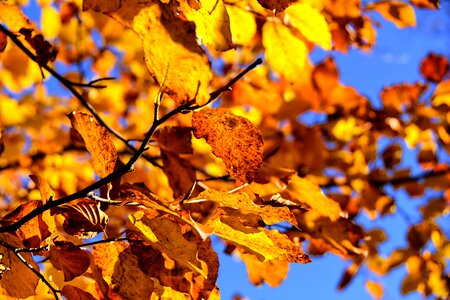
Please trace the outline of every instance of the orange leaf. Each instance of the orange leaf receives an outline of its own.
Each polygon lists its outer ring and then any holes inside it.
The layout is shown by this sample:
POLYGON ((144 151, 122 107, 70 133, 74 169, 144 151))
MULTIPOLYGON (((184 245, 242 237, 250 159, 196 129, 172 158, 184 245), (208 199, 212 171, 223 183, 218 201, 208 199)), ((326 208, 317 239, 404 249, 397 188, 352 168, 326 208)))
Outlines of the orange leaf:
POLYGON ((369 293, 376 299, 382 299, 383 297, 383 288, 381 284, 377 282, 373 281, 367 281, 366 284, 366 288, 369 293))
POLYGON ((415 13, 413 7, 409 4, 399 1, 396 0, 392 1, 384 1, 373 3, 367 6, 365 10, 372 10, 376 11, 382 15, 385 19, 392 22, 399 28, 404 28, 409 26, 414 27, 416 26, 416 18, 415 13))
POLYGON ((405 105, 408 106, 413 104, 417 102, 422 94, 427 88, 427 86, 421 83, 411 84, 403 83, 405 84, 398 84, 388 87, 384 88, 380 93, 380 97, 386 109, 393 110, 397 112, 401 112, 404 109, 405 105))
POLYGON ((295 0, 257 0, 260 5, 265 8, 273 11, 274 10, 278 11, 276 12, 280 12, 282 11, 290 5, 295 2, 297 1, 295 0))
POLYGON ((95 300, 96 298, 89 293, 81 289, 71 285, 65 285, 62 290, 61 295, 67 299, 74 300, 95 300))
POLYGON ((204 108, 203 110, 193 113, 192 120, 192 125, 194 129, 194 136, 197 138, 205 138, 208 144, 212 147, 212 153, 223 160, 229 174, 242 182, 252 182, 258 169, 262 165, 263 143, 261 132, 246 118, 234 115, 229 110, 222 108, 215 109, 211 108, 204 108))
POLYGON ((22 28, 28 28, 34 30, 36 29, 36 26, 25 16, 20 8, 16 5, 11 4, 7 2, 6 4, 3 0, 0 4, 0 22, 6 24, 10 30, 14 32, 18 32, 22 28))
POLYGON ((70 242, 60 241, 55 243, 55 245, 50 246, 50 260, 53 266, 58 270, 62 270, 64 274, 64 280, 69 281, 85 273, 88 268, 90 264, 90 256, 88 252, 79 248, 70 242))
POLYGON ((330 220, 335 221, 339 219, 341 210, 339 204, 335 201, 325 196, 318 185, 305 178, 301 178, 295 175, 292 180, 288 183, 287 189, 292 197, 291 200, 295 202, 308 205, 312 209, 321 215, 329 218, 330 220))
POLYGON ((7 38, 6 34, 5 34, 2 32, 0 32, 0 53, 3 53, 7 45, 7 38))
POLYGON ((437 83, 443 81, 444 77, 449 70, 449 63, 446 57, 434 53, 430 53, 428 56, 423 59, 420 65, 420 71, 423 77, 429 80, 437 83))
POLYGON ((414 5, 419 8, 436 9, 438 9, 440 6, 440 0, 410 0, 410 2, 414 5))
POLYGON ((117 151, 109 133, 105 128, 96 123, 93 116, 83 113, 77 112, 73 112, 67 115, 71 122, 73 128, 79 132, 83 138, 87 149, 91 154, 92 158, 91 162, 96 173, 101 177, 105 177, 114 171, 114 167, 117 159, 117 151))
POLYGON ((161 151, 161 155, 164 167, 163 171, 166 175, 169 181, 169 185, 173 191, 173 197, 176 198, 186 195, 194 183, 196 179, 196 174, 195 169, 191 166, 189 162, 178 155, 179 154, 163 151, 161 151))

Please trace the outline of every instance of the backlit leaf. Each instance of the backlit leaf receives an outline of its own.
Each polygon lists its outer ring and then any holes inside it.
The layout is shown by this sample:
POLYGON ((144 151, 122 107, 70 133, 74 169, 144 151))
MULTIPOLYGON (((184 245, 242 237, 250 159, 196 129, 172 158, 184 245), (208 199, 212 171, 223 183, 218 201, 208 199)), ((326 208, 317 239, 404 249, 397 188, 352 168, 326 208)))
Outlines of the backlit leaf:
POLYGON ((61 291, 61 295, 67 299, 74 300, 95 300, 96 298, 91 294, 77 287, 70 285, 65 285, 61 291))
POLYGON ((232 43, 230 27, 230 22, 228 14, 224 4, 221 0, 214 1, 204 0, 198 0, 198 4, 199 8, 189 6, 189 1, 185 0, 181 0, 179 1, 181 9, 188 20, 194 22, 196 26, 196 34, 200 37, 203 44, 208 47, 211 47, 216 50, 221 51, 225 51, 232 48, 232 43))
POLYGON ((190 189, 194 183, 196 179, 196 174, 195 169, 191 166, 187 160, 185 160, 175 153, 163 151, 161 151, 161 155, 164 167, 163 170, 168 178, 170 186, 172 189, 174 198, 183 197, 190 189))
POLYGON ((86 251, 81 249, 70 242, 55 242, 55 244, 50 247, 50 260, 53 266, 57 269, 63 271, 65 281, 70 281, 86 272, 90 264, 90 255, 86 251))
POLYGON ((77 112, 73 112, 67 115, 72 124, 72 127, 80 133, 85 143, 87 150, 91 153, 92 159, 91 161, 95 171, 100 177, 105 177, 113 172, 117 157, 117 152, 114 144, 108 131, 97 123, 96 122, 93 116, 83 113, 77 112))
POLYGON ((137 5, 134 0, 121 1, 113 5, 103 1, 100 6, 96 1, 83 1, 83 8, 105 13, 117 19, 124 25, 133 29, 141 40, 144 51, 146 64, 153 78, 162 87, 162 91, 170 96, 179 104, 194 101, 198 104, 203 104, 209 100, 208 86, 212 76, 208 60, 205 53, 196 42, 195 31, 192 23, 185 22, 173 15, 172 10, 169 4, 153 3, 144 3, 137 5))
POLYGON ((147 242, 148 241, 154 247, 180 263, 181 265, 185 266, 206 278, 208 275, 208 271, 206 263, 197 259, 197 254, 198 250, 196 244, 189 241, 182 235, 180 227, 177 223, 166 218, 148 219, 143 211, 139 211, 129 215, 129 220, 134 228, 140 231, 147 242))
POLYGON ((236 116, 226 109, 220 108, 216 109, 210 108, 205 108, 200 111, 193 113, 192 120, 192 125, 194 129, 194 136, 197 138, 205 138, 208 144, 211 146, 213 154, 222 159, 226 166, 228 173, 242 182, 252 182, 262 162, 263 146, 263 142, 261 132, 249 121, 242 117, 236 116))
POLYGON ((167 286, 161 285, 158 279, 152 277, 152 279, 154 283, 155 290, 154 290, 152 295, 152 299, 154 298, 159 299, 188 300, 193 299, 189 295, 185 293, 179 292, 167 286))
POLYGON ((285 20, 294 27, 300 31, 305 38, 321 47, 326 50, 331 50, 331 34, 327 23, 324 16, 318 10, 314 8, 308 3, 297 3, 286 8, 285 13, 285 20))
POLYGON ((291 30, 282 24, 268 21, 264 25, 262 29, 263 39, 263 44, 266 51, 265 55, 268 62, 275 72, 281 75, 291 82, 297 79, 303 68, 307 59, 308 50, 304 42, 296 36, 295 36, 291 30))
POLYGON ((305 178, 301 178, 295 175, 292 180, 288 183, 287 189, 292 197, 291 200, 299 203, 308 205, 312 209, 321 215, 329 218, 330 220, 335 221, 340 217, 341 210, 339 204, 335 201, 325 196, 318 185, 305 178))
POLYGON ((396 1, 385 1, 377 2, 369 4, 366 8, 368 10, 373 10, 379 12, 385 19, 390 21, 394 23, 397 27, 402 28, 411 26, 412 27, 416 27, 416 18, 414 10, 412 6, 404 2, 399 1, 395 0, 396 1))
POLYGON ((35 25, 24 15, 21 9, 17 6, 13 4, 1 1, 0 4, 0 21, 8 26, 9 29, 14 32, 18 32, 21 28, 25 28, 36 29, 35 25))
POLYGON ((250 44, 256 33, 256 23, 254 15, 250 12, 246 11, 245 8, 242 8, 236 5, 226 5, 226 9, 229 16, 230 22, 230 28, 232 36, 233 43, 237 45, 245 45, 250 44))
POLYGON ((372 296, 375 299, 382 299, 383 297, 383 288, 381 284, 377 282, 373 281, 367 281, 365 286, 367 290, 372 296))
POLYGON ((440 0, 410 0, 411 3, 417 7, 421 8, 436 9, 440 8, 440 0))
POLYGON ((197 198, 190 199, 187 203, 196 199, 205 199, 216 202, 221 206, 233 208, 238 210, 244 214, 255 214, 261 217, 265 224, 270 225, 285 221, 289 222, 297 227, 297 222, 294 216, 287 207, 275 207, 268 205, 256 205, 249 197, 247 193, 229 193, 217 191, 212 189, 208 189, 197 196, 197 198))

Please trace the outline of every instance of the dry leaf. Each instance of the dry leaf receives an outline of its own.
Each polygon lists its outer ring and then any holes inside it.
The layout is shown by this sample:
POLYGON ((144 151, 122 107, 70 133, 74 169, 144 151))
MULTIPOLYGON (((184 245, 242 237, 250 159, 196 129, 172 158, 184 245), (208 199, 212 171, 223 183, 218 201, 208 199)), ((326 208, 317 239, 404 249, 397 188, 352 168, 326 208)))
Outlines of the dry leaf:
POLYGON ((97 299, 94 296, 87 292, 77 287, 70 285, 65 285, 62 290, 61 293, 62 296, 69 300, 93 300, 97 299))
POLYGON ((257 0, 260 5, 265 8, 273 11, 274 10, 278 12, 280 12, 293 3, 297 1, 293 0, 257 0))
POLYGON ((192 154, 193 152, 191 140, 191 133, 192 129, 185 127, 175 127, 165 126, 160 129, 155 133, 159 146, 166 151, 171 152, 178 154, 192 154))
POLYGON ((428 80, 438 83, 442 81, 449 70, 449 63, 446 57, 433 53, 429 53, 422 61, 420 67, 420 71, 423 77, 428 80))
POLYGON ((196 180, 196 174, 195 170, 188 161, 182 158, 177 154, 169 152, 161 151, 161 155, 164 167, 163 170, 167 177, 169 181, 170 186, 173 191, 174 200, 187 194, 193 185, 196 180))
POLYGON ((96 173, 103 178, 105 177, 114 171, 114 167, 117 159, 117 152, 115 146, 107 129, 96 123, 94 117, 85 113, 73 112, 67 115, 72 124, 72 127, 80 133, 85 143, 87 149, 91 154, 92 158, 91 162, 96 173))
POLYGON ((249 183, 253 181, 256 173, 262 163, 263 143, 261 132, 248 120, 243 117, 236 116, 226 109, 222 108, 215 109, 211 108, 205 108, 200 111, 193 113, 192 120, 192 125, 194 129, 194 136, 197 138, 205 138, 208 144, 211 146, 213 154, 220 158, 224 161, 228 173, 240 181, 249 183))
POLYGON ((419 8, 436 9, 440 8, 440 0, 410 0, 410 2, 414 5, 419 8))
POLYGON ((6 34, 5 34, 2 32, 0 32, 0 54, 3 53, 7 45, 7 38, 6 34))
POLYGON ((61 241, 59 242, 55 242, 55 244, 50 246, 50 260, 53 266, 58 270, 62 270, 64 274, 64 281, 70 281, 75 278, 85 273, 88 268, 90 264, 90 256, 88 252, 79 248, 70 242, 61 241))
POLYGON ((367 290, 372 296, 375 299, 382 299, 383 297, 383 288, 381 284, 377 282, 368 280, 365 285, 365 286, 367 290))

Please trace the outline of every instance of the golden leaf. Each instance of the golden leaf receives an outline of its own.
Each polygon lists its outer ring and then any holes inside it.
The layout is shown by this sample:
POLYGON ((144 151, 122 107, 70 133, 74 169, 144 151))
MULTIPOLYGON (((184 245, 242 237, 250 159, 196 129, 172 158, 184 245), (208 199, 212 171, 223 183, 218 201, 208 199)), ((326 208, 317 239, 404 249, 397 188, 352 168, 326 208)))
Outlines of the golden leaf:
POLYGON ((233 43, 237 45, 246 45, 250 44, 256 33, 257 29, 256 23, 254 15, 250 12, 236 5, 226 5, 226 9, 229 16, 230 22, 230 27, 233 43))
POLYGON ((314 8, 308 3, 296 3, 286 8, 285 13, 285 21, 290 24, 294 27, 299 30, 304 37, 313 43, 318 45, 326 50, 331 50, 331 34, 328 25, 324 16, 318 10, 314 8))
POLYGON ((262 163, 263 147, 263 142, 260 130, 253 125, 250 121, 243 117, 236 116, 226 109, 222 108, 215 109, 211 108, 205 108, 200 111, 193 113, 192 120, 192 125, 194 129, 194 136, 197 138, 205 138, 208 144, 211 146, 213 154, 222 159, 226 166, 228 173, 242 182, 249 183, 253 181, 256 173, 262 163))
POLYGON ((50 6, 45 6, 47 7, 42 8, 41 25, 42 30, 42 34, 46 37, 52 39, 56 37, 57 37, 61 28, 61 21, 60 16, 58 12, 54 7, 50 6))
POLYGON ((279 74, 283 76, 290 81, 294 81, 297 79, 303 68, 307 59, 308 51, 304 42, 293 34, 291 30, 282 24, 269 21, 264 24, 262 29, 263 37, 263 44, 266 51, 265 55, 268 62, 273 69, 279 74))
POLYGON ((88 252, 79 248, 70 242, 64 242, 55 242, 55 244, 50 246, 50 255, 49 257, 52 264, 57 270, 62 270, 64 274, 64 281, 70 281, 86 272, 90 264, 90 256, 88 252))
POLYGON ((179 104, 195 101, 199 105, 206 103, 209 99, 208 86, 212 76, 208 60, 205 53, 197 43, 193 24, 182 20, 173 14, 170 4, 146 2, 141 2, 134 0, 116 1, 114 5, 105 0, 101 5, 95 1, 85 0, 83 4, 83 9, 89 9, 107 14, 135 31, 141 40, 145 56, 145 62, 152 76, 161 87, 163 92, 169 95, 179 104))
POLYGON ((374 281, 370 281, 370 280, 366 282, 365 286, 369 293, 376 299, 382 299, 383 295, 383 286, 379 283, 374 281))
POLYGON ((319 214, 323 216, 328 217, 330 220, 335 221, 339 219, 341 211, 339 204, 335 201, 325 196, 318 185, 305 178, 301 178, 297 176, 294 176, 287 186, 287 190, 292 197, 290 200, 297 202, 301 204, 306 204, 319 214))
POLYGON ((399 1, 396 0, 392 1, 384 1, 372 3, 366 7, 366 10, 372 10, 376 11, 382 15, 385 19, 392 22, 399 28, 412 27, 416 27, 416 18, 415 13, 413 7, 409 4, 399 1))
POLYGON ((274 288, 278 286, 283 282, 287 275, 289 270, 289 263, 285 261, 276 261, 276 260, 261 262, 255 255, 239 251, 238 251, 237 255, 243 260, 246 265, 249 279, 254 285, 258 286, 265 282, 271 287, 274 288))
POLYGON ((83 138, 87 149, 91 154, 92 158, 91 162, 96 173, 101 177, 105 177, 114 171, 114 167, 117 159, 117 151, 109 133, 105 128, 95 122, 94 117, 90 115, 78 112, 74 112, 68 115, 74 129, 78 131, 83 138))
POLYGON ((24 15, 21 9, 17 6, 12 4, 6 3, 2 1, 0 4, 0 22, 6 24, 10 30, 14 32, 18 32, 22 28, 27 28, 35 30, 36 28, 34 24, 24 15))
POLYGON ((196 199, 205 199, 219 203, 219 205, 236 209, 241 213, 246 214, 255 214, 261 217, 265 224, 272 225, 280 222, 287 221, 296 226, 298 225, 294 215, 290 211, 288 207, 275 207, 268 205, 262 205, 264 206, 257 205, 250 199, 248 194, 244 193, 229 193, 217 191, 212 189, 209 189, 199 194, 196 198, 189 199, 186 203, 196 199))
POLYGON ((257 229, 243 226, 237 217, 213 217, 204 224, 198 224, 201 229, 219 236, 229 241, 234 244, 241 246, 252 253, 256 254, 260 260, 265 261, 275 260, 302 263, 309 263, 310 259, 302 250, 300 246, 291 241, 287 236, 275 230, 267 230, 263 228, 257 229))
POLYGON ((198 0, 198 4, 199 8, 191 7, 188 0, 179 0, 180 8, 188 20, 194 22, 196 26, 195 27, 196 34, 200 37, 203 44, 208 47, 211 47, 216 50, 221 51, 227 51, 233 47, 232 43, 230 27, 230 22, 228 14, 224 4, 221 0, 212 1, 208 0, 198 0))
POLYGON ((158 280, 157 278, 152 277, 151 279, 153 280, 154 284, 154 290, 150 299, 151 300, 159 300, 159 299, 163 300, 167 299, 168 300, 188 300, 193 299, 188 294, 180 292, 175 290, 170 287, 162 285, 158 280))
POLYGON ((132 226, 142 233, 146 241, 150 242, 153 247, 166 254, 184 266, 201 275, 207 279, 208 273, 208 269, 206 263, 197 258, 198 253, 197 244, 194 243, 186 239, 181 232, 180 226, 175 222, 163 217, 161 218, 147 219, 144 211, 138 211, 128 216, 132 226))

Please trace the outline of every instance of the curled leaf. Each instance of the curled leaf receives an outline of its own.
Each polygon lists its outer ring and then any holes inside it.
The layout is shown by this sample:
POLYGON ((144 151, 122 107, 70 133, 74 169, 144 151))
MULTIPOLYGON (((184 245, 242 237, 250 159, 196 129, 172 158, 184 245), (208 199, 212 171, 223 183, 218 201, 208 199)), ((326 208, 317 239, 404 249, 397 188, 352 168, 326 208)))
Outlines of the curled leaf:
POLYGON ((194 136, 197 138, 205 138, 208 144, 211 146, 213 154, 220 158, 224 161, 228 173, 242 182, 250 183, 254 180, 256 172, 262 164, 263 146, 263 142, 261 132, 246 118, 234 115, 229 110, 221 108, 205 108, 200 111, 193 113, 192 120, 192 125, 194 129, 194 136))

